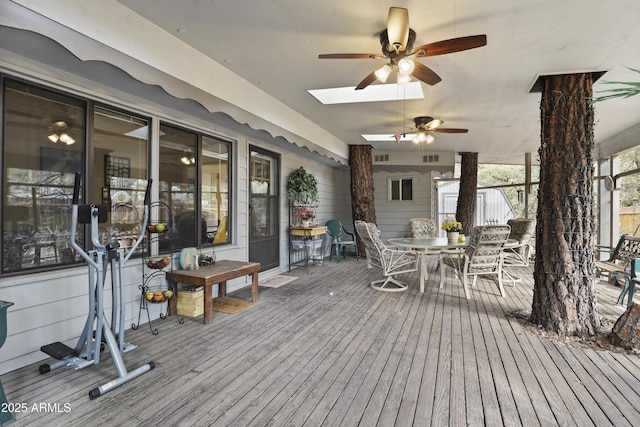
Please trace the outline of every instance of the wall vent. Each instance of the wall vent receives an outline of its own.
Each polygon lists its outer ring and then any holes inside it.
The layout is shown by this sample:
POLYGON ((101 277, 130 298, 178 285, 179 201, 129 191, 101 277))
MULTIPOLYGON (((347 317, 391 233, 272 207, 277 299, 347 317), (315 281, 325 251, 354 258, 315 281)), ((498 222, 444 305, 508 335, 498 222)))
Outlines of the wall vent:
POLYGON ((438 163, 439 161, 439 155, 424 155, 423 158, 423 163, 438 163))
POLYGON ((388 162, 389 160, 389 154, 385 154, 381 155, 374 155, 374 162, 378 163, 379 162, 388 162))

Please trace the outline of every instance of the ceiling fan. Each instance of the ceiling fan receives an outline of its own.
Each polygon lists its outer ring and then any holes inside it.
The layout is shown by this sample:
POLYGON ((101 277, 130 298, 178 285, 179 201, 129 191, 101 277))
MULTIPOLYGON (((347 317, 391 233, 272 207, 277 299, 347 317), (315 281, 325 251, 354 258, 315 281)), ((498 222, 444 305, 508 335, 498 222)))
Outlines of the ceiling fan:
POLYGON ((478 35, 455 38, 413 47, 416 37, 415 31, 409 27, 408 11, 406 8, 390 7, 387 22, 387 27, 380 35, 380 41, 382 48, 382 54, 353 53, 320 54, 319 59, 383 59, 387 58, 389 62, 370 73, 356 86, 356 90, 364 89, 377 79, 385 82, 393 70, 397 71, 398 83, 408 82, 412 76, 430 85, 438 83, 441 79, 435 72, 425 65, 415 61, 412 59, 452 53, 484 46, 487 44, 486 35, 478 35))
POLYGON ((439 127, 445 122, 441 120, 428 116, 420 116, 414 118, 415 127, 419 130, 413 139, 414 143, 418 144, 421 142, 425 142, 428 144, 434 141, 435 139, 434 133, 467 133, 469 129, 455 128, 443 128, 439 127))

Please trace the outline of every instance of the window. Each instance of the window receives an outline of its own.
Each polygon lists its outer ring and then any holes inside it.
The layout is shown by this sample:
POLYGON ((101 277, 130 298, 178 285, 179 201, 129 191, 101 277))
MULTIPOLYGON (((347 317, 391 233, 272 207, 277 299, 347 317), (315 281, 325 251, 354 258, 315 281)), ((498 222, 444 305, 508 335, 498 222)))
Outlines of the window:
POLYGON ((229 220, 229 199, 230 177, 229 166, 230 144, 213 138, 202 136, 202 172, 201 195, 201 208, 206 230, 205 236, 201 240, 201 244, 229 242, 228 228, 229 220), (214 240, 210 242, 213 230, 216 230, 214 240))
POLYGON ((619 155, 619 171, 626 175, 619 177, 616 181, 616 188, 619 189, 620 211, 619 215, 620 227, 619 234, 628 234, 636 236, 640 235, 640 192, 639 188, 640 178, 640 149, 636 149, 627 151, 619 155))
MULTIPOLYGON (((53 265, 77 262, 69 245, 70 211, 70 202, 73 191, 75 172, 84 170, 85 149, 86 105, 84 101, 18 82, 6 80, 3 89, 3 177, 2 212, 2 273, 49 268, 53 265)), ((82 233, 77 237, 82 240, 82 233)))
POLYGON ((103 244, 114 240, 125 249, 137 239, 144 208, 144 198, 147 181, 149 123, 147 119, 137 117, 100 106, 95 106, 93 120, 93 167, 92 192, 94 199, 107 206, 110 212, 107 222, 101 225, 102 234, 100 238, 103 244))
MULTIPOLYGON (((49 270, 54 267, 84 262, 69 245, 70 231, 71 201, 76 172, 82 172, 84 185, 80 203, 105 204, 110 210, 107 223, 100 224, 99 237, 102 243, 116 242, 125 247, 138 237, 148 173, 148 119, 96 105, 92 102, 28 84, 6 79, 3 88, 3 104, 4 122, 2 138, 3 171, 2 218, 2 274, 28 271, 49 270), (85 168, 86 152, 91 152, 92 165, 85 168), (87 121, 88 112, 92 112, 91 120, 87 121)), ((84 226, 78 226, 76 237, 81 246, 93 247, 92 243, 85 241, 91 237, 84 226)))
MULTIPOLYGON (((114 242, 125 248, 138 238, 144 210, 143 205, 149 170, 150 119, 111 107, 13 79, 2 79, 1 83, 3 184, 2 203, 0 209, 2 236, 0 275, 46 270, 85 262, 69 245, 71 205, 75 175, 79 171, 84 175, 80 202, 106 205, 110 213, 106 223, 100 224, 99 237, 102 244, 114 242)), ((230 242, 231 143, 225 140, 161 123, 159 154, 159 200, 169 206, 175 228, 174 241, 167 239, 160 242, 160 251, 230 242)), ((94 247, 87 227, 79 226, 76 232, 76 241, 88 248, 94 247)), ((166 215, 166 210, 160 209, 150 214, 166 215)), ((150 218, 157 221, 170 218, 150 218)))
POLYGON ((161 200, 169 205, 175 224, 175 248, 196 247, 216 243, 230 242, 229 228, 230 222, 230 172, 229 167, 231 146, 228 142, 192 131, 179 128, 161 123, 159 170, 161 200), (218 229, 214 240, 211 232, 218 229))
POLYGON ((412 176, 407 178, 389 178, 389 201, 413 201, 413 180, 412 176))

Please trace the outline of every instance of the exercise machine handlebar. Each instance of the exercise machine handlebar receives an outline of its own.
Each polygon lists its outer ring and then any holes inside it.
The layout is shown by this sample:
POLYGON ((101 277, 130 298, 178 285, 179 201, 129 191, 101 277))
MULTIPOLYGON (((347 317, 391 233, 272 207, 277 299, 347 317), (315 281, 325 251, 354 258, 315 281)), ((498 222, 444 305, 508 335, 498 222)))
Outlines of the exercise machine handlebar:
POLYGON ((145 191, 144 204, 143 221, 142 219, 141 229, 137 239, 124 257, 123 262, 126 262, 130 258, 144 238, 146 229, 148 222, 150 211, 149 213, 150 201, 150 194, 152 183, 152 179, 147 180, 147 186, 145 191))
POLYGON ((146 206, 149 206, 150 204, 150 194, 152 182, 152 179, 149 179, 147 183, 147 187, 145 192, 144 203, 142 203, 146 206))
POLYGON ((76 172, 75 177, 74 189, 72 203, 74 205, 78 205, 79 199, 79 194, 81 182, 81 174, 80 172, 76 172))

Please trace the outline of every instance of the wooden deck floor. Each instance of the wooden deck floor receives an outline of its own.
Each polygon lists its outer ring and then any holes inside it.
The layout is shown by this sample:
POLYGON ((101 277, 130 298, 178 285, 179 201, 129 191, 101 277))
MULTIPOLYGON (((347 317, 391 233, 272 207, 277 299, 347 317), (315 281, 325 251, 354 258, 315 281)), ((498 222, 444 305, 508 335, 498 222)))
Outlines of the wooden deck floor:
MULTIPOLYGON (((507 285, 507 298, 500 298, 493 281, 481 279, 468 302, 458 282, 451 275, 442 291, 436 287, 440 276, 433 260, 425 294, 418 293, 418 274, 403 276, 412 284, 408 292, 386 293, 373 290, 367 283, 379 276, 379 270, 366 270, 366 262, 348 259, 339 264, 331 262, 290 273, 300 278, 279 288, 260 288, 259 302, 235 316, 215 312, 212 324, 203 325, 200 318, 188 319, 180 326, 174 317, 154 322, 161 334, 153 337, 147 328, 127 332, 126 340, 139 346, 124 356, 129 370, 153 359, 157 368, 95 400, 89 400, 87 391, 116 377, 114 366, 106 353, 101 364, 78 371, 62 369, 40 376, 37 364, 6 374, 1 378, 10 403, 26 403, 27 412, 14 414, 18 426, 142 425, 181 426, 411 426, 589 425, 640 426, 640 360, 638 356, 569 346, 528 331, 511 313, 529 310, 532 298, 531 269, 515 269, 526 280, 515 287, 507 285), (51 403, 39 412, 33 404, 51 403)), ((624 310, 614 305, 619 289, 601 286, 601 313, 615 320, 624 310)), ((231 296, 248 300, 251 292, 246 288, 231 296)))

